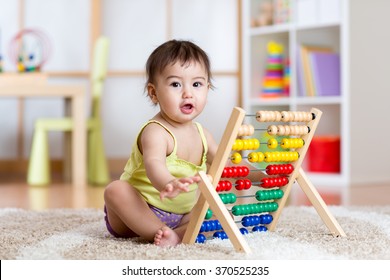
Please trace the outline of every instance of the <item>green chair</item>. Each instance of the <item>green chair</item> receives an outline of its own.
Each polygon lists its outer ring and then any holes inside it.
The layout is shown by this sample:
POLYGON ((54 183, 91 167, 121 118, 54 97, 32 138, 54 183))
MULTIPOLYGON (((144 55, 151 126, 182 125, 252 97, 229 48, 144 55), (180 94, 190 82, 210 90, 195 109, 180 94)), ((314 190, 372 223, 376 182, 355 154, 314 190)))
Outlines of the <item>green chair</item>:
MULTIPOLYGON (((102 121, 100 117, 101 101, 107 70, 109 40, 105 37, 99 37, 95 43, 94 47, 93 62, 91 76, 91 97, 92 101, 91 110, 91 115, 87 122, 88 135, 87 136, 87 169, 88 183, 95 185, 102 185, 107 184, 110 180, 109 171, 105 154, 102 136, 102 121)), ((65 117, 58 119, 38 119, 35 123, 35 129, 33 137, 27 176, 27 182, 31 185, 44 185, 49 184, 51 180, 50 163, 48 136, 48 131, 61 131, 68 132, 72 131, 73 125, 73 119, 65 117)))

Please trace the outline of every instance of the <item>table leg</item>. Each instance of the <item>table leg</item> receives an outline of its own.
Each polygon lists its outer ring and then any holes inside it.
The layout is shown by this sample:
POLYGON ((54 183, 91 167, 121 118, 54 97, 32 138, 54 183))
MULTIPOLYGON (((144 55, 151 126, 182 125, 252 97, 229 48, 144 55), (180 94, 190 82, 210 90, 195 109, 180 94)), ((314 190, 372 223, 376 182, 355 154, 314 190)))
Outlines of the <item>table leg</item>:
POLYGON ((85 110, 85 90, 86 89, 82 88, 77 89, 83 92, 82 94, 78 94, 73 97, 72 108, 72 112, 74 124, 74 130, 72 134, 72 179, 74 187, 81 188, 85 188, 87 183, 86 178, 86 117, 83 113, 85 110))

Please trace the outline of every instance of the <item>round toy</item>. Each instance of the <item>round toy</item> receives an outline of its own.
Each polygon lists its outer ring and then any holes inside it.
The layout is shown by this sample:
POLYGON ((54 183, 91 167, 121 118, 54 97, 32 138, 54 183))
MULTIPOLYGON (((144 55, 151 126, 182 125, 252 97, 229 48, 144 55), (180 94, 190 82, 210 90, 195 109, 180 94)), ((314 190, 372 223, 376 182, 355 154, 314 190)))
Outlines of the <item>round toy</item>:
POLYGON ((39 30, 35 29, 23 29, 16 34, 12 39, 9 45, 9 56, 11 61, 16 65, 18 72, 27 72, 40 71, 49 58, 51 54, 51 46, 50 41, 47 35, 43 32, 39 30))

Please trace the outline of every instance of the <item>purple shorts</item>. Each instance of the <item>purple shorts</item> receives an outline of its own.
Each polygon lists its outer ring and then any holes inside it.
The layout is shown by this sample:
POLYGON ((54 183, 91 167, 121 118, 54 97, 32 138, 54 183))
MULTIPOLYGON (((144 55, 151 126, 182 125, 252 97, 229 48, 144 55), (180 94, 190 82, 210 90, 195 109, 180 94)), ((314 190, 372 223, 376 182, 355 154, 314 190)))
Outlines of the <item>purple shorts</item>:
MULTIPOLYGON (((161 221, 166 224, 169 228, 174 229, 179 225, 184 215, 182 214, 177 214, 164 211, 158 208, 151 205, 149 205, 150 208, 161 221)), ((108 220, 106 207, 104 205, 104 209, 105 217, 104 217, 106 224, 107 230, 115 237, 133 237, 138 236, 134 233, 135 234, 129 234, 128 236, 124 236, 120 235, 113 230, 108 220)))

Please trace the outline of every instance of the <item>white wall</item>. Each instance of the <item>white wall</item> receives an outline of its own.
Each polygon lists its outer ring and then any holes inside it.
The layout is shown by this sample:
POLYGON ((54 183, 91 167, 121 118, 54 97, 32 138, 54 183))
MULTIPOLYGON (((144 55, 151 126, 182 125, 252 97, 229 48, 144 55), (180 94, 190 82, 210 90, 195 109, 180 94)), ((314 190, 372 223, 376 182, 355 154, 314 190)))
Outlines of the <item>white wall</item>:
POLYGON ((363 0, 350 1, 350 53, 349 57, 350 63, 351 94, 350 98, 351 104, 351 155, 349 163, 351 167, 351 184, 381 183, 390 181, 389 163, 390 149, 389 140, 390 134, 388 129, 390 118, 389 112, 390 96, 389 70, 390 60, 389 50, 390 46, 390 33, 386 30, 390 24, 389 12, 390 8, 390 1, 382 0, 376 0, 369 4, 363 0))
MULTIPOLYGON (((143 71, 147 57, 155 47, 167 40, 167 16, 166 1, 158 0, 102 0, 102 33, 111 39, 109 71, 143 71)), ((178 39, 189 39, 201 46, 210 55, 213 71, 236 71, 238 67, 237 48, 237 0, 195 0, 172 0, 172 37, 178 39)), ((43 70, 52 71, 86 71, 89 66, 89 0, 26 0, 25 23, 26 27, 42 28, 50 36, 53 48, 53 55, 43 70)), ((108 158, 127 158, 135 136, 140 126, 155 114, 156 110, 150 104, 143 93, 144 77, 108 77, 103 103, 102 114, 104 122, 104 138, 108 158)), ((221 137, 232 108, 236 105, 237 95, 237 78, 230 76, 214 76, 215 89, 210 95, 209 104, 200 120, 213 133, 218 141, 221 137)), ((17 131, 17 101, 13 99, 0 99, 0 110, 2 117, 0 121, 0 160, 17 157, 16 141, 17 131)), ((25 155, 29 153, 34 120, 39 117, 59 117, 63 115, 62 100, 26 100, 24 120, 25 124, 25 155)), ((0 52, 5 54, 9 40, 17 31, 18 1, 0 0, 0 15, 1 45, 0 52)), ((61 157, 62 136, 53 132, 50 136, 51 157, 61 157)), ((86 79, 57 78, 50 81, 54 82, 77 83, 87 83, 86 79)), ((5 58, 4 65, 5 71, 14 71, 15 67, 5 58)))

